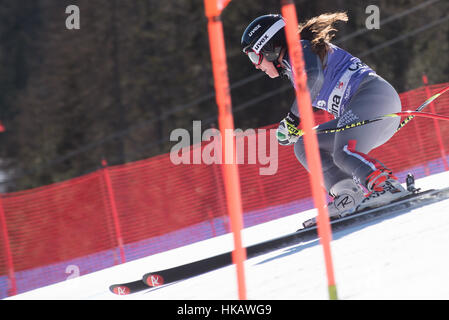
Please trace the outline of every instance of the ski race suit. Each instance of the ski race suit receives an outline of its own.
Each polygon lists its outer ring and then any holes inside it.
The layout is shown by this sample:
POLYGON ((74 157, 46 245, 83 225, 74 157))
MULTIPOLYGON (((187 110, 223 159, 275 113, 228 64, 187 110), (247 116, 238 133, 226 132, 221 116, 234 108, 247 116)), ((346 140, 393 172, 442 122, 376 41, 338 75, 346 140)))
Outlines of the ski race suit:
MULTIPOLYGON (((332 44, 322 63, 318 55, 314 53, 308 40, 301 40, 307 77, 307 83, 311 97, 312 105, 317 108, 325 110, 333 115, 335 119, 320 125, 322 129, 340 127, 358 121, 370 119, 378 116, 401 111, 401 101, 395 89, 385 80, 376 74, 372 69, 344 50, 332 44)), ((366 187, 366 179, 373 171, 384 167, 379 161, 367 156, 370 151, 388 141, 394 134, 400 122, 400 118, 394 117, 339 132, 322 134, 317 135, 322 163, 325 187, 328 191, 334 185, 343 179, 352 178, 358 183, 366 187)), ((294 144, 295 155, 304 167, 308 170, 303 137, 294 144)), ((285 74, 295 86, 288 53, 283 57, 283 63, 286 67, 285 74)), ((296 99, 291 108, 291 112, 300 118, 296 99)))

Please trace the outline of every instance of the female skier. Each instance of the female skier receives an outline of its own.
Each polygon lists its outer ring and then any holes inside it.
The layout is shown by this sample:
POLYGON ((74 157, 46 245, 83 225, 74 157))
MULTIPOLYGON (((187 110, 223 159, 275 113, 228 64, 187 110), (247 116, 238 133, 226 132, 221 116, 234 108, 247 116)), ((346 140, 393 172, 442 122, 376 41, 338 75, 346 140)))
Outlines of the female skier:
MULTIPOLYGON (((313 106, 331 113, 336 118, 319 126, 324 129, 344 126, 351 123, 401 111, 401 103, 398 95, 394 88, 365 64, 344 50, 330 43, 333 36, 331 32, 336 31, 333 26, 337 21, 348 21, 346 13, 331 13, 318 16, 299 25, 299 29, 307 77, 307 83, 313 106)), ((367 155, 373 149, 387 142, 395 133, 400 121, 399 117, 384 120, 338 132, 317 135, 324 178, 325 188, 333 199, 328 205, 329 218, 335 218, 364 208, 381 206, 409 193, 383 164, 367 155)), ((281 15, 270 14, 258 17, 250 23, 244 32, 241 41, 242 48, 256 68, 264 72, 271 78, 286 76, 295 86, 289 58, 284 28, 285 22, 281 15)), ((297 129, 300 125, 300 114, 295 100, 288 115, 280 122, 277 132, 278 142, 282 145, 294 145, 294 152, 300 163, 308 170, 303 139, 299 135, 297 129)))

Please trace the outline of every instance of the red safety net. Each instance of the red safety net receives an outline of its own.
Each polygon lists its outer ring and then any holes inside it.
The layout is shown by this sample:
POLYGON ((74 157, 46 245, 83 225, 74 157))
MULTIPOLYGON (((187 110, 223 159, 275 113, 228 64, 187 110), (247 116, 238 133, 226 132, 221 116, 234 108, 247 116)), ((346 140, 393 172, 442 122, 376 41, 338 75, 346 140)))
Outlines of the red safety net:
MULTIPOLYGON (((2 194, 0 200, 0 286, 0 298, 64 280, 68 277, 67 267, 72 264, 79 268, 80 274, 84 274, 124 262, 229 232, 221 165, 215 164, 173 164, 168 153, 148 159, 117 166, 107 167, 90 174, 60 183, 20 192, 2 194)), ((268 129, 276 129, 277 124, 264 128, 267 134, 263 136, 263 130, 258 130, 258 149, 261 141, 265 141, 268 150, 266 156, 277 150, 279 156, 270 158, 271 163, 262 163, 263 158, 256 156, 256 164, 249 151, 245 155, 243 164, 239 164, 245 227, 283 216, 293 214, 312 207, 308 175, 296 159, 292 146, 271 148, 270 144, 275 137, 268 129), (261 174, 261 170, 269 170, 270 165, 275 174, 261 174)), ((396 173, 404 175, 411 170, 419 177, 447 170, 446 150, 449 150, 449 123, 438 122, 438 128, 432 119, 415 118, 387 143, 371 152, 371 156, 381 161, 396 173)), ((413 110, 449 83, 445 83, 416 89, 400 94, 404 110, 413 110)), ((449 116, 449 94, 444 94, 425 110, 449 116)), ((325 113, 316 112, 316 123, 321 123, 331 119, 325 113)), ((203 142, 201 151, 205 148, 211 142, 203 142)))

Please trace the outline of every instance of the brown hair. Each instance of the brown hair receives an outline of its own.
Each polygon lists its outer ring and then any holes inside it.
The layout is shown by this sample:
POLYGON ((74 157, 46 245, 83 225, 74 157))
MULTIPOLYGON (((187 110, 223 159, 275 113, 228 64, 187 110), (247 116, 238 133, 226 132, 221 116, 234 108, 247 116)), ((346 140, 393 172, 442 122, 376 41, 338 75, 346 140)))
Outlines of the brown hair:
POLYGON ((329 42, 334 36, 333 32, 338 30, 333 27, 335 23, 340 21, 347 22, 348 18, 346 12, 337 12, 335 13, 326 13, 310 19, 303 23, 299 24, 299 31, 301 39, 311 41, 312 46, 312 50, 323 60, 324 57, 329 50, 329 42))

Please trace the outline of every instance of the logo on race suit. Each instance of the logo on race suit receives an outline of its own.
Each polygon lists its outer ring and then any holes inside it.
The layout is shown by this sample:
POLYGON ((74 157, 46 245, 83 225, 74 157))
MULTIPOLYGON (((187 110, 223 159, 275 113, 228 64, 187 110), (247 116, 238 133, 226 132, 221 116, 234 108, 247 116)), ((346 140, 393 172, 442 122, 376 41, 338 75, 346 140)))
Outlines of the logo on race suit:
POLYGON ((327 111, 332 114, 337 118, 338 118, 343 111, 342 108, 343 103, 349 99, 351 94, 351 85, 349 85, 352 76, 356 73, 362 68, 366 67, 366 65, 360 61, 355 61, 346 70, 335 83, 335 86, 329 96, 327 103, 327 111))
POLYGON ((348 86, 345 93, 345 97, 343 98, 348 99, 349 99, 349 96, 351 92, 351 86, 348 86))
POLYGON ((164 284, 164 280, 162 276, 155 274, 147 277, 146 281, 148 286, 153 287, 155 287, 160 286, 164 284))
POLYGON ((344 85, 344 82, 341 81, 337 83, 336 88, 338 89, 342 89, 344 85))
POLYGON ((259 51, 262 46, 263 48, 263 46, 269 37, 266 33, 260 40, 259 38, 259 40, 253 48, 257 53, 259 51))
POLYGON ((353 71, 355 71, 364 66, 366 65, 360 61, 359 61, 357 62, 356 62, 352 64, 348 67, 348 70, 353 71))
POLYGON ((329 111, 336 117, 340 116, 339 115, 340 106, 341 100, 342 100, 340 95, 334 94, 331 101, 332 103, 329 111))
POLYGON ((261 26, 259 23, 258 25, 253 28, 249 33, 248 36, 251 37, 253 37, 251 36, 255 33, 254 32, 258 30, 261 26))

